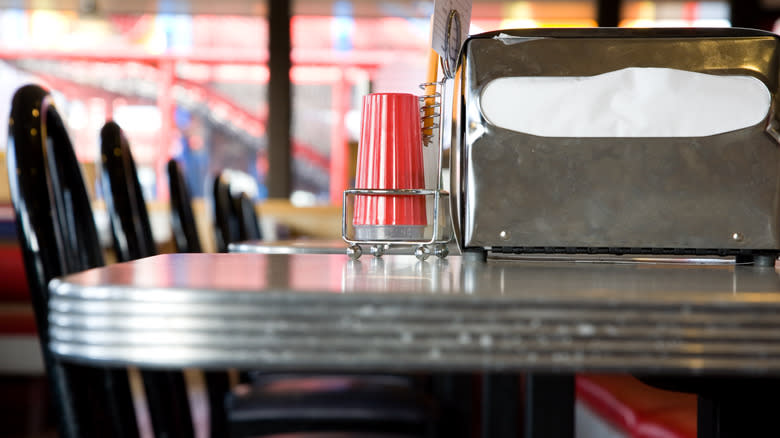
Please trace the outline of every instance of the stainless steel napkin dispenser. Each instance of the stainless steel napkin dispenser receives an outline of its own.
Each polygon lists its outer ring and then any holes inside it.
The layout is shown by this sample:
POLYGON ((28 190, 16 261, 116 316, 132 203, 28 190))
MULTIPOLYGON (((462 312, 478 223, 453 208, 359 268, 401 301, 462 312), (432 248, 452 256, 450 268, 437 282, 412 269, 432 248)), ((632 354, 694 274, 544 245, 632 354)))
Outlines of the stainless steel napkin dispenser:
MULTIPOLYGON (((775 256, 780 250, 780 154, 777 131, 778 61, 778 37, 772 33, 743 29, 608 29, 547 29, 507 30, 472 36, 463 45, 454 84, 452 112, 451 191, 453 226, 459 245, 465 250, 523 253, 698 254, 775 256), (724 77, 735 76, 754 78, 767 88, 766 116, 749 126, 712 135, 694 136, 568 136, 542 135, 499 127, 488 118, 483 105, 487 86, 496 79, 531 77, 552 78, 568 77, 587 78, 633 68, 658 68, 724 77)), ((511 105, 525 105, 522 97, 511 105)))

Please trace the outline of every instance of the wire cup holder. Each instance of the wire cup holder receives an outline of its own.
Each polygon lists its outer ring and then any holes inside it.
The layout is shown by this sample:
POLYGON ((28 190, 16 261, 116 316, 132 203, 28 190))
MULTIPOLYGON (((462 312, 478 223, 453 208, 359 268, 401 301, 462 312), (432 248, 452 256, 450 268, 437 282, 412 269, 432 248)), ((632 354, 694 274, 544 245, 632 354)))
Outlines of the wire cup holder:
POLYGON ((437 146, 436 158, 437 160, 435 189, 348 189, 343 192, 342 209, 342 239, 350 245, 347 249, 348 256, 356 261, 363 253, 363 246, 367 246, 371 255, 379 258, 393 247, 413 249, 412 253, 420 260, 425 260, 432 255, 443 259, 449 254, 448 243, 453 239, 449 224, 449 192, 442 189, 442 165, 444 144, 440 126, 443 93, 446 77, 438 82, 428 82, 419 85, 427 93, 419 98, 420 104, 422 137, 425 147, 435 142, 437 146), (379 239, 363 240, 354 237, 355 232, 350 233, 348 222, 351 216, 349 210, 350 200, 358 195, 363 196, 412 196, 425 197, 426 201, 432 198, 432 220, 428 221, 431 226, 430 238, 418 239, 379 239))

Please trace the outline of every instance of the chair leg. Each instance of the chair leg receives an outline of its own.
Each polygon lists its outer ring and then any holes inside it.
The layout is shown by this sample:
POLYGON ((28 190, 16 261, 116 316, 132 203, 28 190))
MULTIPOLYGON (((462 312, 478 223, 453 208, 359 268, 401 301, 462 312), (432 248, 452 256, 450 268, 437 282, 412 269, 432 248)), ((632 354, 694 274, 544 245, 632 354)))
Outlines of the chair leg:
POLYGON ((108 399, 105 406, 111 418, 111 423, 113 426, 111 436, 115 437, 126 438, 138 437, 139 433, 135 413, 130 385, 126 369, 123 368, 119 369, 102 369, 98 371, 101 375, 105 393, 108 399))
POLYGON ((85 409, 82 405, 84 402, 84 397, 79 397, 71 391, 71 388, 78 388, 84 382, 79 379, 78 368, 61 363, 52 357, 48 352, 44 352, 44 358, 49 362, 46 367, 51 387, 52 397, 54 401, 56 418, 58 426, 59 436, 63 438, 77 438, 84 435, 82 432, 83 426, 78 423, 79 413, 85 409))
POLYGON ((152 424, 156 438, 192 438, 194 434, 194 428, 191 416, 184 377, 181 371, 141 371, 152 424))
POLYGON ((574 436, 575 404, 575 379, 573 375, 556 375, 530 374, 526 375, 525 386, 526 390, 525 407, 525 437, 551 437, 570 438, 574 436))
POLYGON ((468 438, 473 436, 478 418, 477 404, 474 399, 479 395, 474 392, 474 374, 447 374, 434 374, 431 378, 431 392, 440 403, 442 411, 441 418, 447 419, 436 426, 435 436, 442 438, 468 438))
POLYGON ((225 399, 230 389, 229 377, 227 371, 206 371, 204 374, 209 403, 210 423, 210 437, 224 437, 228 436, 228 431, 227 415, 225 409, 225 399))
POLYGON ((511 438, 520 438, 520 383, 518 374, 487 373, 483 376, 482 385, 482 437, 511 438))
POLYGON ((122 370, 86 367, 63 363, 53 358, 49 358, 50 362, 46 369, 50 379, 52 397, 55 401, 60 437, 110 436, 121 438, 131 438, 139 436, 127 377, 122 370))

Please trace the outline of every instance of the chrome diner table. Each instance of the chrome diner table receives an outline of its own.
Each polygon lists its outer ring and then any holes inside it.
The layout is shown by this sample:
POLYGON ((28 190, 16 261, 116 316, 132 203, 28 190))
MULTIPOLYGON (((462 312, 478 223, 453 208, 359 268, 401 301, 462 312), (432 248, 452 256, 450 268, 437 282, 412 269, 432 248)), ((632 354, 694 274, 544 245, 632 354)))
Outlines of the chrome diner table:
MULTIPOLYGON (((228 244, 228 252, 235 253, 278 254, 346 254, 349 246, 343 239, 300 239, 268 241, 262 239, 237 242, 228 244)), ((391 246, 385 250, 385 254, 393 254, 397 255, 408 254, 412 254, 414 250, 407 247, 391 246)), ((449 254, 454 255, 459 253, 459 249, 453 241, 448 247, 449 254)))
POLYGON ((723 263, 693 263, 683 260, 568 261, 542 258, 471 260, 459 256, 421 261, 406 255, 365 256, 355 261, 342 254, 167 254, 85 271, 53 280, 50 284, 50 349, 62 359, 90 364, 160 368, 176 367, 370 371, 479 372, 501 377, 523 372, 566 376, 578 372, 627 372, 639 375, 682 378, 722 378, 731 381, 774 380, 780 373, 780 272, 774 269, 723 263))
POLYGON ((228 252, 235 253, 279 254, 345 254, 349 245, 342 239, 301 239, 270 241, 261 240, 255 240, 236 242, 228 244, 228 252))

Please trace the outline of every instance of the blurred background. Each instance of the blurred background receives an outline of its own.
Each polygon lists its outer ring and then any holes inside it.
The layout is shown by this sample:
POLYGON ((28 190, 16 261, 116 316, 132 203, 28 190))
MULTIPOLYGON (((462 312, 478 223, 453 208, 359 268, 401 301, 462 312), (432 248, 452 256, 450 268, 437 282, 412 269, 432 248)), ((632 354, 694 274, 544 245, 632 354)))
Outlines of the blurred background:
MULTIPOLYGON (((11 94, 23 83, 37 80, 55 91, 59 109, 65 115, 80 162, 91 163, 98 157, 98 131, 108 117, 116 120, 128 135, 148 201, 168 199, 164 163, 171 157, 181 162, 194 196, 204 196, 206 176, 226 167, 245 171, 258 181, 257 201, 268 198, 269 145, 268 136, 269 29, 266 2, 186 0, 100 0, 22 1, 0 0, 0 114, 8 114, 11 94)), ((291 79, 290 166, 289 198, 295 206, 341 204, 341 193, 349 184, 354 170, 345 165, 354 156, 359 126, 360 97, 367 92, 388 91, 419 93, 418 84, 425 80, 432 1, 296 0, 290 2, 291 79)), ((496 1, 475 0, 470 33, 514 27, 588 27, 597 25, 600 6, 596 0, 496 1)), ((617 16, 619 26, 731 26, 731 9, 728 1, 622 1, 617 16)), ((6 147, 6 124, 0 122, 0 151, 6 147)))
MULTIPOLYGON (((361 97, 366 93, 388 91, 421 94, 418 84, 426 81, 433 1, 401 0, 0 0, 0 277, 5 282, 0 288, 0 426, 0 436, 54 436, 43 369, 16 234, 4 161, 11 96, 21 86, 32 81, 49 87, 66 122, 93 201, 97 225, 105 239, 111 239, 98 179, 99 131, 107 119, 115 119, 128 135, 158 244, 171 251, 166 161, 173 157, 181 164, 194 197, 199 230, 206 250, 214 250, 207 206, 214 174, 226 168, 244 172, 264 222, 295 236, 340 238, 342 190, 352 187, 359 126, 361 97)), ((627 0, 474 0, 470 34, 505 28, 621 26, 628 27, 748 27, 778 31, 780 0, 645 1, 627 0)))

